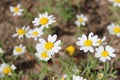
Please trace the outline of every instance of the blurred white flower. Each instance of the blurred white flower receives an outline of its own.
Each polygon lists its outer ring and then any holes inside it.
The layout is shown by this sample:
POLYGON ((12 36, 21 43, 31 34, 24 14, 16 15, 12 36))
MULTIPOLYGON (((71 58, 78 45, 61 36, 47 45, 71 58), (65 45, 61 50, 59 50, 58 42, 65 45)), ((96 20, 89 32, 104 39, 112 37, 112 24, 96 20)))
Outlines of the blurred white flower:
POLYGON ((25 37, 23 36, 28 37, 28 33, 27 33, 29 29, 29 25, 28 27, 23 26, 22 28, 16 28, 16 32, 18 32, 12 36, 14 37, 18 36, 19 40, 21 38, 23 38, 25 37))
POLYGON ((56 22, 55 19, 56 18, 52 16, 54 15, 50 15, 50 17, 47 12, 43 14, 39 14, 39 17, 34 19, 35 20, 31 22, 35 25, 33 26, 37 26, 41 25, 41 27, 44 27, 49 28, 49 24, 50 25, 55 22, 56 22))
POLYGON ((84 33, 82 36, 83 37, 78 37, 79 42, 78 40, 76 43, 79 47, 80 45, 80 50, 83 50, 85 52, 89 52, 87 51, 94 52, 94 48, 92 47, 100 45, 97 43, 98 39, 98 36, 97 35, 93 35, 92 31, 88 36, 88 39, 87 37, 84 33))
POLYGON ((114 49, 108 45, 104 47, 102 46, 98 46, 100 47, 96 48, 95 58, 96 57, 100 58, 100 61, 105 62, 107 60, 111 60, 111 57, 116 57, 115 53, 114 55, 115 50, 116 49, 114 49))
POLYGON ((75 22, 75 24, 78 26, 82 26, 80 25, 85 26, 85 24, 87 21, 88 20, 87 17, 82 14, 78 15, 76 15, 77 19, 75 22))
POLYGON ((39 51, 35 53, 36 57, 40 58, 38 59, 40 60, 47 61, 51 58, 51 54, 53 54, 49 51, 45 50, 45 48, 41 47, 39 51))
POLYGON ((7 75, 12 75, 12 72, 17 68, 13 65, 9 66, 11 65, 4 63, 0 65, 0 76, 1 78, 7 75))
POLYGON ((41 28, 36 28, 32 30, 29 30, 28 33, 28 37, 30 38, 34 38, 34 40, 36 40, 40 37, 41 37, 42 34, 43 36, 43 27, 39 27, 41 28))
POLYGON ((107 28, 110 34, 115 35, 119 37, 120 37, 120 25, 117 25, 113 23, 111 24, 110 24, 107 28))
POLYGON ((18 5, 14 7, 12 6, 10 6, 10 12, 13 13, 13 16, 18 16, 22 15, 23 9, 20 8, 21 4, 18 4, 18 5))
POLYGON ((26 51, 26 47, 21 44, 19 46, 15 46, 15 47, 13 51, 13 55, 17 56, 25 53, 26 51))
POLYGON ((58 53, 58 52, 61 48, 60 43, 61 45, 61 40, 56 41, 57 39, 57 35, 52 35, 54 36, 50 35, 48 37, 48 41, 46 41, 42 38, 39 39, 40 43, 39 43, 36 45, 36 49, 39 53, 40 50, 44 48, 46 51, 50 52, 53 57, 54 53, 58 53))
POLYGON ((101 40, 100 37, 97 41, 97 42, 99 45, 99 46, 107 44, 107 42, 105 42, 106 38, 107 37, 103 37, 101 40))

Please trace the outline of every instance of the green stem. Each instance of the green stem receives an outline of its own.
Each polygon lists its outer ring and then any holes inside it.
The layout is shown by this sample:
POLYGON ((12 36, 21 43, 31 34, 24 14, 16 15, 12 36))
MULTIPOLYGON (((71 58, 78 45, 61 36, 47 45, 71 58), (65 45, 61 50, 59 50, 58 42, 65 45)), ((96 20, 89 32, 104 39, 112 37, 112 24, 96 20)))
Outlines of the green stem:
POLYGON ((55 73, 56 67, 54 59, 52 59, 54 71, 54 74, 53 74, 55 78, 56 74, 55 76, 56 71, 55 73))
POLYGON ((104 69, 104 73, 106 70, 106 63, 104 61, 103 65, 104 69))
POLYGON ((76 35, 78 36, 80 33, 80 26, 77 26, 77 31, 76 35))
POLYGON ((16 80, 14 76, 12 74, 11 77, 14 79, 12 80, 16 80))
POLYGON ((109 44, 110 45, 111 45, 113 41, 114 41, 116 36, 113 36, 110 41, 109 44))
POLYGON ((90 62, 89 61, 89 53, 87 53, 87 64, 82 73, 81 72, 81 76, 82 74, 83 76, 86 71, 88 67, 90 62))
POLYGON ((2 63, 5 63, 3 59, 1 58, 2 63))
POLYGON ((114 14, 118 20, 119 22, 120 20, 120 18, 118 13, 117 12, 117 8, 114 8, 115 10, 114 14))

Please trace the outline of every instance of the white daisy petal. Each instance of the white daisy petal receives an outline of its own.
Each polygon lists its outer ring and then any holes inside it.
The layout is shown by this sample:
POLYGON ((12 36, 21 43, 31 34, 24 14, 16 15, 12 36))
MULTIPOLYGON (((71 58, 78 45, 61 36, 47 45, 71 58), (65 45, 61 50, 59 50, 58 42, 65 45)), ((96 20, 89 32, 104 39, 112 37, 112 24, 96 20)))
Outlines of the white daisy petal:
POLYGON ((50 35, 48 37, 48 41, 51 42, 55 42, 57 38, 57 35, 52 35, 54 36, 50 35))

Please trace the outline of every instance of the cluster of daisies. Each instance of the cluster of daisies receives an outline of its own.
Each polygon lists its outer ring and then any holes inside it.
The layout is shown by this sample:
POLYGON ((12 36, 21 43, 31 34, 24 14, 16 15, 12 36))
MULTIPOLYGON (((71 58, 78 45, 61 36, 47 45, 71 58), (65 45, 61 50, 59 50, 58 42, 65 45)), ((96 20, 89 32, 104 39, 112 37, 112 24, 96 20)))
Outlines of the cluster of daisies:
MULTIPOLYGON (((53 35, 49 34, 46 41, 42 36, 44 33, 44 29, 49 28, 50 25, 56 22, 55 17, 52 15, 48 15, 47 11, 46 13, 39 14, 39 16, 35 18, 32 22, 35 27, 34 29, 30 29, 30 26, 24 26, 20 28, 16 28, 16 33, 12 36, 14 37, 18 36, 18 39, 27 38, 33 38, 34 40, 38 40, 39 42, 40 43, 36 44, 36 51, 35 56, 40 60, 47 61, 54 57, 54 54, 59 52, 60 49, 61 51, 61 40, 57 40, 57 35, 55 34, 53 35)), ((84 51, 86 54, 86 52, 95 53, 95 57, 100 58, 100 61, 105 62, 108 60, 111 60, 111 58, 117 56, 114 54, 115 50, 105 42, 106 38, 107 37, 99 38, 96 34, 95 36, 92 32, 88 34, 88 36, 84 34, 80 37, 78 37, 78 42, 77 40, 76 44, 81 47, 79 49, 84 51)), ((0 77, 4 77, 6 75, 11 75, 13 71, 17 68, 13 65, 11 65, 4 63, 0 65, 0 77)), ((120 26, 113 23, 110 25, 109 25, 107 29, 109 30, 110 34, 115 35, 119 37, 120 37, 120 26)), ((26 53, 26 51, 27 51, 25 46, 21 44, 18 44, 20 45, 14 47, 13 54, 14 56, 18 56, 26 53)), ((87 17, 82 14, 75 16, 77 17, 77 21, 76 19, 75 23, 78 27, 82 26, 86 26, 85 25, 88 20, 87 17)), ((13 16, 18 16, 22 15, 22 14, 24 10, 19 7, 21 6, 19 3, 16 7, 10 6, 10 10, 13 14, 13 16)), ((75 51, 75 47, 74 46, 70 46, 66 48, 66 51, 68 51, 70 55, 73 55, 75 51)), ((73 75, 73 80, 87 80, 79 76, 73 75)), ((118 5, 119 7, 120 3, 120 0, 111 0, 109 1, 114 1, 116 6, 118 5)), ((63 80, 68 77, 66 75, 62 77, 62 80, 63 80)))
MULTIPOLYGON (((55 21, 56 23, 55 19, 56 18, 52 16, 54 15, 50 15, 50 17, 47 12, 43 14, 39 14, 39 17, 36 18, 31 22, 35 25, 33 26, 37 26, 36 28, 32 29, 30 29, 30 26, 24 26, 20 28, 16 28, 16 33, 12 36, 14 37, 18 36, 18 39, 27 38, 33 38, 34 40, 38 40, 39 38, 40 43, 37 44, 36 47, 37 52, 35 53, 36 57, 37 57, 41 60, 47 61, 54 56, 54 53, 57 53, 61 48, 60 43, 61 45, 61 40, 57 40, 57 35, 48 35, 48 39, 47 41, 44 39, 40 37, 44 34, 43 31, 45 28, 49 28, 49 25, 53 24, 55 21)), ((4 77, 6 75, 11 75, 13 71, 17 68, 13 65, 10 65, 3 62, 4 63, 0 65, 0 77, 4 77)), ((14 56, 18 56, 26 53, 26 51, 27 51, 25 46, 21 44, 18 44, 20 45, 14 47, 13 54, 14 56)), ((22 14, 24 10, 20 8, 21 6, 19 3, 18 5, 14 7, 12 6, 10 6, 10 10, 13 14, 13 16, 18 16, 22 15, 22 14)), ((2 54, 2 49, 1 52, 2 54)))
MULTIPOLYGON (((24 38, 33 38, 35 40, 39 40, 39 42, 36 46, 36 50, 37 52, 35 53, 36 57, 37 57, 41 60, 47 61, 54 56, 54 53, 57 53, 61 48, 60 43, 61 45, 61 40, 57 40, 57 35, 53 34, 55 35, 48 35, 48 39, 47 41, 41 37, 44 33, 43 31, 45 28, 49 28, 49 25, 53 24, 55 21, 56 23, 55 19, 56 18, 52 16, 54 15, 50 15, 50 17, 47 12, 46 13, 40 14, 39 13, 39 17, 36 17, 32 22, 34 26, 38 26, 36 28, 32 29, 30 29, 30 26, 26 27, 24 26, 21 28, 16 28, 16 33, 12 36, 14 37, 18 36, 19 39, 24 38)), ((24 54, 26 51, 26 47, 21 44, 20 45, 15 47, 13 52, 15 56, 16 54, 16 56, 19 55, 24 54)))
POLYGON ((105 41, 105 37, 102 39, 98 38, 98 36, 93 34, 92 31, 87 37, 84 33, 81 37, 78 37, 78 41, 76 43, 79 47, 80 45, 80 50, 83 50, 86 54, 86 52, 95 53, 95 57, 100 58, 100 61, 105 62, 107 60, 111 60, 111 57, 115 57, 117 55, 114 54, 115 50, 116 49, 114 49, 108 45, 107 44, 107 43, 103 41, 105 41))

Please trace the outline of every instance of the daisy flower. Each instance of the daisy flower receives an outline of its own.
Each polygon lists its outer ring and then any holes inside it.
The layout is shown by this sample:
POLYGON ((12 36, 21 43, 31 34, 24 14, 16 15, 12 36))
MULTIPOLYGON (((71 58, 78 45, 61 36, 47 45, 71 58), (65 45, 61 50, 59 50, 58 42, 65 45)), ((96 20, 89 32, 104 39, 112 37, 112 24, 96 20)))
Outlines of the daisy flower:
POLYGON ((107 37, 103 37, 101 40, 100 37, 97 41, 97 43, 100 45, 98 46, 103 45, 107 44, 107 42, 105 42, 106 38, 107 37))
POLYGON ((26 47, 21 44, 19 46, 15 46, 15 47, 13 51, 13 55, 17 56, 25 53, 26 51, 26 47))
POLYGON ((75 47, 73 46, 68 46, 65 50, 71 57, 75 52, 75 47))
POLYGON ((115 35, 119 37, 120 37, 120 26, 119 25, 115 25, 113 22, 112 24, 110 24, 107 28, 110 34, 115 35))
POLYGON ((102 79, 104 75, 103 73, 98 73, 98 79, 102 79))
POLYGON ((36 53, 35 52, 36 57, 40 58, 39 59, 39 60, 48 61, 51 57, 51 52, 46 50, 44 50, 46 49, 42 47, 38 49, 40 50, 36 53))
POLYGON ((111 57, 115 57, 117 55, 114 54, 115 50, 116 49, 114 49, 108 45, 104 47, 102 46, 101 46, 97 48, 96 49, 95 57, 100 58, 100 61, 105 62, 107 60, 111 60, 111 57))
POLYGON ((76 43, 79 47, 80 45, 80 50, 83 50, 85 52, 89 52, 87 51, 94 52, 94 50, 93 46, 98 46, 100 44, 97 43, 98 39, 98 36, 97 35, 93 35, 92 31, 88 36, 88 39, 87 36, 84 34, 83 33, 82 37, 78 37, 79 42, 78 40, 76 43))
POLYGON ((66 80, 64 79, 68 77, 68 75, 64 74, 61 79, 62 80, 66 80))
POLYGON ((23 9, 20 8, 21 4, 18 4, 18 5, 14 7, 12 6, 10 6, 10 12, 13 13, 13 16, 18 16, 22 15, 23 9))
POLYGON ((54 15, 50 15, 50 17, 47 12, 43 14, 39 14, 39 17, 34 19, 35 20, 31 23, 33 23, 35 27, 36 26, 42 25, 40 26, 43 27, 49 28, 49 24, 50 25, 55 22, 56 22, 55 19, 56 18, 52 16, 54 15))
POLYGON ((61 45, 61 40, 56 41, 57 37, 57 35, 52 35, 54 36, 50 35, 48 37, 48 41, 46 41, 42 38, 39 39, 40 43, 36 45, 36 49, 39 53, 40 48, 42 48, 42 47, 46 50, 51 52, 52 54, 50 55, 54 55, 54 53, 58 53, 58 52, 61 48, 60 43, 61 45))
POLYGON ((82 26, 80 25, 85 26, 85 24, 87 21, 88 20, 87 17, 86 17, 82 14, 78 15, 76 15, 77 19, 75 22, 75 24, 78 26, 82 26))
POLYGON ((43 36, 43 27, 39 27, 41 28, 36 28, 32 30, 29 30, 28 33, 28 37, 30 38, 34 38, 34 40, 36 40, 40 37, 41 37, 42 34, 43 36))
POLYGON ((88 79, 84 79, 84 78, 79 76, 73 75, 73 78, 72 76, 73 80, 86 80, 88 79))
POLYGON ((24 36, 28 37, 28 34, 27 33, 29 29, 29 25, 28 27, 23 26, 22 28, 16 28, 16 32, 18 32, 12 36, 14 37, 18 36, 19 39, 24 37, 24 36))
POLYGON ((116 7, 120 7, 120 0, 109 0, 112 4, 113 2, 113 6, 116 7))
POLYGON ((5 76, 6 75, 12 75, 12 72, 17 68, 13 65, 11 65, 11 66, 5 63, 4 63, 0 65, 0 76, 1 78, 5 76))

